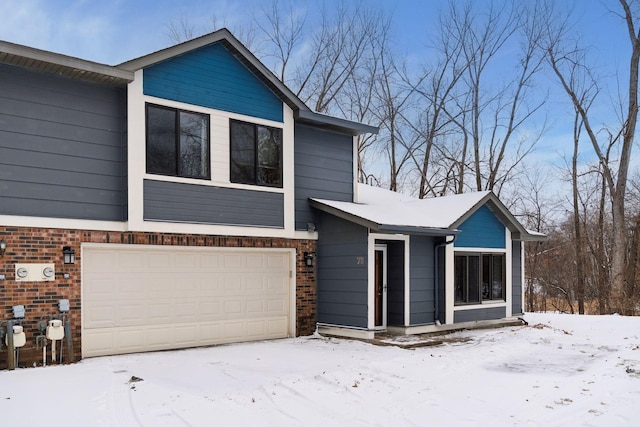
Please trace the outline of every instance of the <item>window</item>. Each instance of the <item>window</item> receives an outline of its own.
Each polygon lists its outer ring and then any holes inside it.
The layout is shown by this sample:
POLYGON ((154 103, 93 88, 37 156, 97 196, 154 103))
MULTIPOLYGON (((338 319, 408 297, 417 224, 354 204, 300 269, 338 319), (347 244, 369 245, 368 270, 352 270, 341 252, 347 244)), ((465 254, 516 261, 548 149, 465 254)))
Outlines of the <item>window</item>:
POLYGON ((146 113, 146 132, 147 137, 146 152, 146 173, 183 177, 206 179, 210 178, 209 119, 209 115, 155 105, 147 104, 146 113))
POLYGON ((230 179, 232 183, 237 183, 277 187, 282 188, 282 129, 232 120, 230 124, 230 179))
POLYGON ((505 256, 502 254, 469 254, 467 255, 456 255, 454 261, 455 279, 454 277, 455 295, 455 300, 456 304, 479 303, 485 300, 505 300, 505 256))

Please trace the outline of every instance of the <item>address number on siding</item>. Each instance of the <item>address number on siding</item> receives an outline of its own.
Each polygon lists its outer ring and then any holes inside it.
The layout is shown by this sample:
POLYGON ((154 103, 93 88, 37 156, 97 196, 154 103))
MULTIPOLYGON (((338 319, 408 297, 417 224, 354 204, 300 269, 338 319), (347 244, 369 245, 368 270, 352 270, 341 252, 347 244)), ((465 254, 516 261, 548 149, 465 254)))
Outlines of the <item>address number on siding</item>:
POLYGON ((357 265, 364 265, 365 263, 365 257, 359 256, 357 258, 356 256, 356 261, 357 265))

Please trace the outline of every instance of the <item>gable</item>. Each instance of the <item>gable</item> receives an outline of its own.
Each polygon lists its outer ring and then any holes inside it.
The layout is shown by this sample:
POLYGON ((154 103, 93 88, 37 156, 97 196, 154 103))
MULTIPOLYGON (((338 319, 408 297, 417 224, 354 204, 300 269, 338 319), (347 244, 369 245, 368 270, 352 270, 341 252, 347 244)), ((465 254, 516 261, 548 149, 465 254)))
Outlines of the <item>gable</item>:
POLYGON ((505 227, 503 224, 486 205, 482 205, 468 218, 457 228, 460 230, 455 242, 455 247, 486 248, 505 249, 505 227))
POLYGON ((214 43, 150 66, 144 69, 143 92, 147 95, 200 106, 279 122, 283 122, 283 109, 282 100, 277 96, 220 43, 214 43))

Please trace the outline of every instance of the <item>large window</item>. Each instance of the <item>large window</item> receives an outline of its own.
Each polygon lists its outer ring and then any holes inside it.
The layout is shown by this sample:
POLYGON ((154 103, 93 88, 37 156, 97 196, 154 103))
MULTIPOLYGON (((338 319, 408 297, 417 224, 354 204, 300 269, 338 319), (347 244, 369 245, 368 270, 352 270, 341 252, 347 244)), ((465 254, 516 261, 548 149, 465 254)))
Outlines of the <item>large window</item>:
POLYGON ((146 133, 147 137, 146 152, 146 173, 164 175, 206 179, 210 178, 209 115, 155 105, 147 104, 146 113, 146 133))
POLYGON ((249 123, 231 120, 230 125, 230 182, 277 187, 282 188, 282 129, 275 128, 249 123))
POLYGON ((454 280, 455 284, 455 304, 480 303, 486 300, 505 300, 505 255, 501 254, 457 254, 454 261, 455 276, 454 280))

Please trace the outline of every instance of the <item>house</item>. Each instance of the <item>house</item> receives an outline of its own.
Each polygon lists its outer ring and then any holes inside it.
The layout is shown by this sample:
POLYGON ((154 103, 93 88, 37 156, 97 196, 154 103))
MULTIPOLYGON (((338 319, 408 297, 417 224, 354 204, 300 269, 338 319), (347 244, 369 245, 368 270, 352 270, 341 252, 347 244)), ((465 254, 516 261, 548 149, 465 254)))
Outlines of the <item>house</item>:
MULTIPOLYGON (((491 192, 420 201, 356 184, 356 136, 377 131, 374 127, 313 112, 225 29, 115 66, 107 65, 0 41, 0 322, 14 318, 13 307, 24 306, 23 325, 27 341, 20 353, 21 365, 41 362, 38 321, 58 315, 66 303, 75 358, 181 348, 311 334, 319 325, 335 334, 369 336, 379 329, 398 327, 408 333, 447 323, 507 318, 521 312, 522 241, 540 237, 527 233, 491 192), (486 261, 491 265, 489 297, 472 276, 486 261), (385 198, 403 206, 401 211, 383 202, 385 198), (445 217, 434 216, 433 212, 451 212, 445 217)), ((5 361, 6 347, 0 349, 0 368, 5 361)))
POLYGON ((311 205, 318 210, 318 323, 320 332, 369 339, 379 330, 392 330, 397 333, 412 334, 432 332, 475 325, 479 322, 489 323, 508 320, 523 314, 524 241, 544 240, 544 235, 526 230, 492 192, 487 191, 425 199, 419 199, 359 184, 353 202, 311 198, 311 205))

